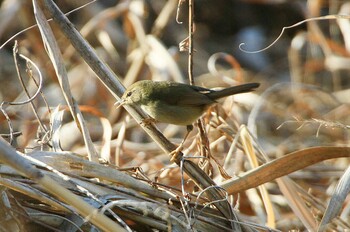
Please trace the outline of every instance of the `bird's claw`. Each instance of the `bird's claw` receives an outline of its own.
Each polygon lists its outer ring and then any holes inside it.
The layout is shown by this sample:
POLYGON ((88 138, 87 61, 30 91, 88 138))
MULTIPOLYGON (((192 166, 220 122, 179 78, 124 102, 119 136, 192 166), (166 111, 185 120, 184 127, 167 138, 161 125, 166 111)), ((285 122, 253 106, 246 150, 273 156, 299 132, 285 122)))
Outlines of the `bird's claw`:
POLYGON ((152 118, 148 117, 150 118, 147 118, 143 119, 140 123, 141 126, 148 126, 154 123, 156 123, 156 120, 152 118))
POLYGON ((174 150, 170 153, 171 158, 170 161, 173 162, 177 163, 181 160, 182 156, 182 153, 181 152, 183 148, 182 144, 179 146, 174 150))

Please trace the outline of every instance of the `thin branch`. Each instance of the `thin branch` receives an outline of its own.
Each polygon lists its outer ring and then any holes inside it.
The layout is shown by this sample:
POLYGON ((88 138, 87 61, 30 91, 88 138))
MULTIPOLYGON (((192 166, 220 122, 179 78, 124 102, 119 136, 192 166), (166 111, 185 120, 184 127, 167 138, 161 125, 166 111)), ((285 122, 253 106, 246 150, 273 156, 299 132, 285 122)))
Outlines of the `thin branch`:
POLYGON ((192 85, 194 85, 193 72, 193 57, 194 47, 193 43, 194 25, 194 0, 188 0, 189 2, 189 26, 188 24, 189 32, 188 42, 189 47, 188 52, 188 73, 189 83, 192 85))
MULTIPOLYGON (((37 96, 40 92, 42 88, 42 82, 43 84, 41 72, 40 71, 36 64, 33 62, 28 58, 23 55, 20 55, 20 57, 24 59, 29 63, 34 66, 34 67, 37 71, 39 76, 39 85, 37 90, 35 94, 31 97, 27 96, 30 97, 26 100, 17 102, 9 102, 3 101, 0 105, 0 111, 2 112, 6 119, 7 120, 10 132, 10 144, 14 143, 13 142, 14 134, 13 136, 14 132, 12 125, 11 120, 6 111, 6 107, 10 105, 23 105, 29 103, 31 103, 37 96)), ((17 62, 15 58, 16 64, 17 62)), ((18 68, 17 64, 16 67, 17 68, 18 68)))
MULTIPOLYGON (((11 41, 15 38, 23 33, 32 29, 38 26, 39 25, 35 24, 33 25, 28 27, 20 31, 12 36, 7 40, 0 46, 0 50, 5 46, 11 41)), ((98 0, 93 0, 89 2, 68 12, 64 14, 67 16, 93 3, 97 1, 98 0)), ((54 20, 51 18, 46 21, 48 22, 54 20)))
POLYGON ((249 51, 244 49, 243 46, 247 45, 245 43, 241 43, 239 46, 239 49, 243 52, 251 54, 259 53, 264 51, 270 48, 275 44, 277 43, 280 38, 281 38, 285 31, 286 30, 291 28, 296 27, 307 22, 309 22, 325 20, 338 19, 336 20, 343 19, 350 19, 350 16, 348 15, 326 15, 326 16, 311 18, 306 19, 294 24, 290 26, 283 27, 279 35, 278 36, 271 44, 264 48, 256 51, 249 51))
MULTIPOLYGON (((24 83, 23 78, 20 71, 19 66, 18 59, 17 61, 18 49, 18 44, 16 40, 15 43, 13 50, 13 56, 17 73, 17 75, 24 91, 28 98, 29 99, 31 99, 30 95, 26 86, 24 83)), ((38 122, 40 126, 43 131, 47 132, 47 128, 46 127, 41 120, 37 112, 37 110, 32 100, 29 103, 38 122)), ((39 79, 38 89, 37 93, 41 92, 42 84, 42 79, 40 74, 39 73, 40 78, 39 79)), ((28 70, 32 69, 29 67, 28 61, 27 60, 27 68, 28 70)), ((19 55, 23 58, 25 56, 21 55, 19 55)), ((33 73, 31 72, 29 71, 29 73, 33 73)), ((30 76, 33 77, 33 75, 30 76)), ((33 80, 35 80, 34 77, 33 80)))

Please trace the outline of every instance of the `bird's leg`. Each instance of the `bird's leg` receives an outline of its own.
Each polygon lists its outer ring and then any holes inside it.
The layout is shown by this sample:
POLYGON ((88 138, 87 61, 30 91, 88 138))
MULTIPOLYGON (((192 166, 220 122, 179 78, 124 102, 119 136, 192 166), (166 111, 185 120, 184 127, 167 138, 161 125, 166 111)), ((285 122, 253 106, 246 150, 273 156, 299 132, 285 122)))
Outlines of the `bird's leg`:
POLYGON ((182 146, 189 135, 190 133, 193 129, 193 125, 188 125, 186 126, 187 132, 183 140, 180 145, 182 146))
POLYGON ((174 162, 179 158, 178 156, 181 151, 182 151, 184 142, 185 142, 188 137, 190 133, 193 129, 193 125, 187 125, 186 127, 187 131, 185 136, 184 138, 180 144, 175 150, 170 153, 171 157, 172 157, 170 161, 173 162, 174 162))

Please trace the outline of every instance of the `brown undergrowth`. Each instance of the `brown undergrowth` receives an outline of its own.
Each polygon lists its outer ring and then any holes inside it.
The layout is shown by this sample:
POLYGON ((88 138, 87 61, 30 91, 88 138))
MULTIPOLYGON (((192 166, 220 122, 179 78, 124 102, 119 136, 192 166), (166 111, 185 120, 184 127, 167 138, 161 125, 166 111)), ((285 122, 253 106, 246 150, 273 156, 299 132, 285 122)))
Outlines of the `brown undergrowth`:
MULTIPOLYGON (((297 27, 266 51, 250 54, 236 48, 243 41, 245 51, 252 42, 263 48, 278 35, 279 23, 291 25, 305 18, 319 17, 322 8, 334 15, 348 15, 348 4, 338 1, 326 1, 329 5, 282 3, 271 4, 264 0, 258 4, 253 1, 218 1, 211 13, 205 10, 212 3, 205 1, 118 1, 110 6, 103 1, 94 2, 64 17, 60 10, 66 12, 80 6, 70 2, 60 2, 57 9, 50 0, 29 2, 3 1, 0 10, 0 35, 2 46, 0 50, 0 97, 1 101, 0 132, 0 187, 1 191, 0 226, 2 231, 228 231, 344 231, 349 229, 348 169, 350 150, 348 146, 349 105, 348 76, 349 64, 348 18, 344 16, 322 21, 308 21, 305 27, 297 27), (194 84, 210 88, 223 87, 254 81, 263 84, 257 91, 227 98, 210 108, 196 124, 178 158, 172 163, 169 155, 181 141, 186 132, 185 127, 157 123, 156 125, 142 123, 147 116, 136 107, 116 108, 115 104, 127 86, 140 79, 167 80, 190 82, 187 77, 193 77, 194 84), (226 29, 229 19, 238 24, 236 13, 251 6, 250 14, 263 7, 268 12, 278 12, 292 8, 299 14, 291 21, 261 22, 253 27, 246 21, 238 28, 233 25, 226 29), (28 28, 32 23, 37 25, 5 43, 6 39, 24 27, 28 28), (233 19, 225 18, 225 9, 236 9, 233 19), (255 34, 254 40, 248 40, 247 32, 255 34), (278 29, 266 28, 275 25, 278 29)), ((271 15, 254 16, 266 19, 271 15)))

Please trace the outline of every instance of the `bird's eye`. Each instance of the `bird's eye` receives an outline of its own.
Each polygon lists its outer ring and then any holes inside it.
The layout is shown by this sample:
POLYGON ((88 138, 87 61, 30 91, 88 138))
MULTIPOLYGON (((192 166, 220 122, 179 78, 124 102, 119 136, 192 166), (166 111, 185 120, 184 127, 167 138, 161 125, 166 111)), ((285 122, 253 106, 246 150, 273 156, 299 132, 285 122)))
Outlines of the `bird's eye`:
POLYGON ((132 93, 131 91, 127 93, 126 96, 129 97, 133 94, 132 93))

